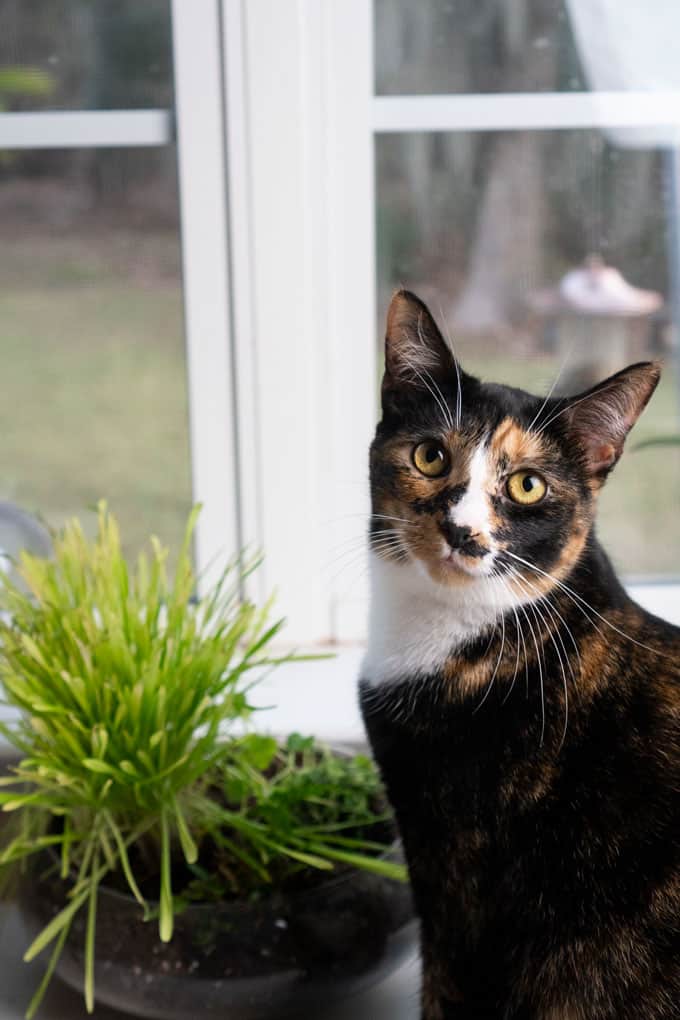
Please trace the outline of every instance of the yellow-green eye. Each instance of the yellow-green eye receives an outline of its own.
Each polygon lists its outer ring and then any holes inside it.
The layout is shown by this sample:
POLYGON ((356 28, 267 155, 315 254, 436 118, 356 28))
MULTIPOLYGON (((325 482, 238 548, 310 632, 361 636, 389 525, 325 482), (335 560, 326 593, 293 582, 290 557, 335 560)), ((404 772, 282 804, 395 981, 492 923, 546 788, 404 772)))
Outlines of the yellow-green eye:
POLYGON ((525 470, 516 472, 508 478, 506 486, 507 494, 514 502, 525 505, 535 504, 543 499, 547 491, 547 484, 541 476, 531 471, 525 470))
POLYGON ((413 463, 422 474, 432 478, 441 476, 448 471, 450 464, 450 459, 446 450, 437 442, 433 440, 426 440, 415 447, 413 451, 413 463))

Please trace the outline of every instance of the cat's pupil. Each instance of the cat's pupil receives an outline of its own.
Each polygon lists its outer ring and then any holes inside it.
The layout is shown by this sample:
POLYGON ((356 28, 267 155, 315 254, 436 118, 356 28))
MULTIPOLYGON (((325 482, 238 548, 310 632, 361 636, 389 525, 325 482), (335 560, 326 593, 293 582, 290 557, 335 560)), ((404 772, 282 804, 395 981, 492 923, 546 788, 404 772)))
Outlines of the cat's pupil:
POLYGON ((528 493, 532 492, 535 486, 535 479, 531 476, 526 476, 522 481, 522 487, 524 491, 528 493))
POLYGON ((430 464, 439 458, 439 450, 435 447, 430 447, 426 454, 426 459, 430 464))

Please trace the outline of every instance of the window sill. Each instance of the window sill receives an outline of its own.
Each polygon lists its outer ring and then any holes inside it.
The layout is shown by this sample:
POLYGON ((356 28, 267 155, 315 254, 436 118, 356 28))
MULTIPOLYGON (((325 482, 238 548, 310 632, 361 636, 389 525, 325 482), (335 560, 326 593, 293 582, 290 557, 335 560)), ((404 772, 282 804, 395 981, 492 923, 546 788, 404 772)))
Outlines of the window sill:
POLYGON ((328 741, 339 742, 356 742, 364 740, 364 732, 357 698, 357 684, 364 646, 355 645, 326 650, 334 657, 317 661, 292 663, 280 667, 253 690, 251 700, 262 712, 254 717, 256 725, 273 733, 285 734, 293 731, 314 734, 328 741))

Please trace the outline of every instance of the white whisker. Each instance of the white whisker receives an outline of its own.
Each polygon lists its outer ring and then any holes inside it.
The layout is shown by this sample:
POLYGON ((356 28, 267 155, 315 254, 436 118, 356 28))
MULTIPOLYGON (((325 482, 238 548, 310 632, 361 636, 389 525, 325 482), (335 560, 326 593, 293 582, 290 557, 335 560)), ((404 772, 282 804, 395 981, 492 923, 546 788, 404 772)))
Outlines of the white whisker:
MULTIPOLYGON (((542 603, 546 611, 550 613, 554 625, 555 619, 547 603, 540 597, 530 603, 532 610, 538 613, 544 624, 557 654, 562 675, 565 700, 565 719, 560 748, 563 746, 566 736, 568 721, 568 691, 566 674, 562 654, 556 640, 556 634, 550 627, 540 607, 542 603)), ((522 591, 526 594, 527 589, 523 583, 526 579, 522 578, 515 572, 514 577, 515 583, 519 585, 522 591)), ((560 639, 573 680, 574 674, 560 635, 560 639)), ((542 733, 541 740, 542 745, 544 733, 542 733)), ((559 637, 559 626, 556 631, 559 637)))
MULTIPOLYGON (((494 685, 495 679, 502 660, 505 644, 506 631, 505 624, 505 620, 503 612, 501 610, 501 619, 502 631, 501 646, 497 660, 490 680, 488 684, 484 695, 482 699, 473 711, 473 715, 479 711, 487 699, 494 685)), ((494 576, 493 572, 487 579, 488 583, 494 576)))
POLYGON ((573 346, 565 356, 560 366, 556 376, 541 406, 529 425, 526 431, 530 431, 539 419, 548 403, 549 400, 552 395, 573 352, 573 346))
POLYGON ((403 518, 390 515, 371 513, 369 516, 372 518, 380 520, 396 521, 397 522, 404 523, 413 527, 417 526, 417 522, 403 518))
MULTIPOLYGON (((662 651, 653 648, 637 640, 610 622, 591 605, 576 592, 557 578, 526 560, 504 549, 504 555, 507 555, 552 581, 557 586, 567 594, 572 600, 582 604, 609 628, 639 647, 663 657, 667 657, 662 651)), ((590 620, 592 626, 602 635, 602 631, 590 620)), ((581 611, 587 616, 585 610, 581 611)))
POLYGON ((517 648, 517 653, 515 669, 511 684, 502 702, 503 706, 509 698, 515 686, 519 669, 520 655, 520 640, 521 638, 524 654, 525 670, 527 685, 528 687, 528 663, 525 643, 524 638, 516 608, 513 605, 511 608, 514 615, 517 636, 516 640, 517 648))
POLYGON ((440 310, 440 320, 443 325, 450 350, 452 354, 456 373, 457 381, 456 410, 456 428, 460 430, 462 414, 462 390, 460 369, 456 355, 454 346, 440 302, 439 312, 440 310))
POLYGON ((563 414, 577 406, 583 402, 592 398, 600 395, 612 389, 617 389, 615 384, 604 386, 592 393, 587 394, 561 408, 544 422, 540 429, 537 429, 536 436, 541 435, 550 424, 563 414))
MULTIPOLYGON (((334 576, 331 583, 336 580, 345 570, 356 564, 364 562, 369 551, 365 536, 360 539, 360 544, 351 546, 340 553, 324 565, 323 570, 327 571, 351 556, 348 562, 344 564, 334 576)), ((381 539, 373 539, 370 548, 376 551, 391 549, 404 553, 405 549, 399 536, 392 534, 381 539)))
MULTIPOLYGON (((560 622, 566 631, 570 639, 578 660, 579 670, 582 673, 582 662, 578 645, 571 629, 555 605, 550 599, 549 594, 543 593, 531 582, 514 568, 509 568, 512 574, 538 595, 537 600, 546 606, 550 612, 554 621, 556 615, 560 622)), ((569 657, 563 642, 559 627, 556 630, 565 654, 573 680, 576 682, 576 678, 573 671, 569 657)))
MULTIPOLYGON (((541 697, 543 727, 545 720, 545 712, 543 692, 544 692, 543 674, 543 670, 539 645, 533 625, 526 611, 526 606, 517 606, 524 617, 529 627, 536 652, 538 671, 539 669, 539 678, 541 697)), ((542 737, 541 742, 542 745, 542 737)))
POLYGON ((546 717, 545 706, 545 683, 547 679, 547 663, 545 655, 545 646, 541 638, 541 622, 545 623, 543 616, 538 611, 534 602, 529 602, 526 607, 532 610, 536 624, 541 650, 543 654, 543 669, 539 660, 539 679, 541 706, 541 731, 539 743, 539 748, 544 745, 546 717))
MULTIPOLYGON (((438 386, 437 389, 438 393, 431 387, 420 370, 415 367, 411 362, 404 358, 406 363, 414 374, 418 376, 438 405, 442 413, 447 429, 454 430, 454 425, 450 411, 438 386)), ((428 371, 428 374, 435 386, 437 385, 428 371)))

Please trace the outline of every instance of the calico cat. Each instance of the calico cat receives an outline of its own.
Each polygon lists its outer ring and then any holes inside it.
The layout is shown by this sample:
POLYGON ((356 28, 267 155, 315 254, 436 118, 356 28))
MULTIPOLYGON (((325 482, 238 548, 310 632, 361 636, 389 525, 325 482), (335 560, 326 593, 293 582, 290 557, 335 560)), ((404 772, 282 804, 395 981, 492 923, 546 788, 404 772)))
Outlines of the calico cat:
POLYGON ((627 596, 594 533, 598 493, 622 452, 624 440, 658 383, 658 365, 634 364, 577 397, 541 399, 519 389, 480 382, 459 367, 427 309, 414 295, 401 290, 393 299, 388 313, 381 419, 371 449, 371 604, 369 645, 361 673, 360 698, 366 728, 400 827, 421 926, 423 1020, 669 1020, 680 1017, 680 859, 679 830, 680 630, 644 611, 627 596))

